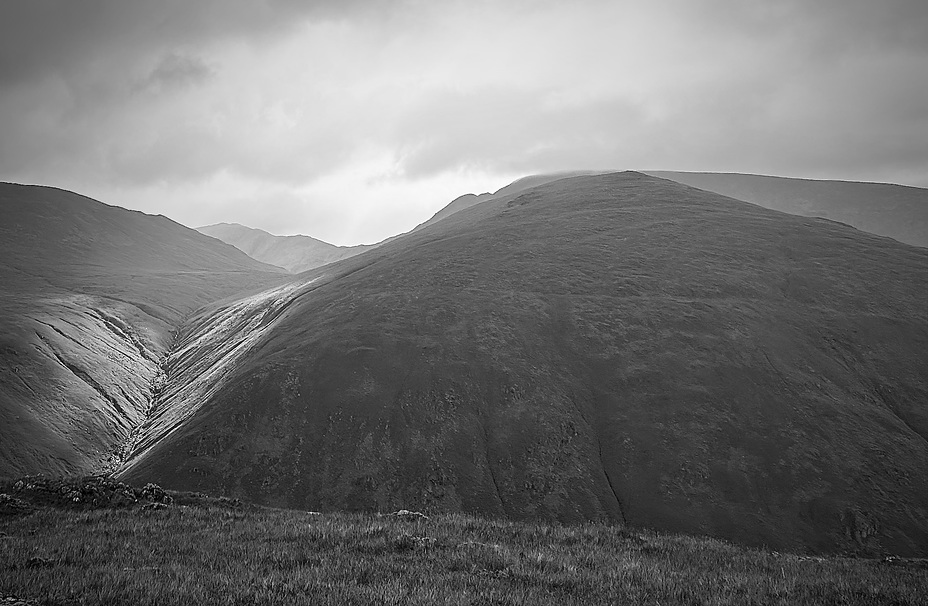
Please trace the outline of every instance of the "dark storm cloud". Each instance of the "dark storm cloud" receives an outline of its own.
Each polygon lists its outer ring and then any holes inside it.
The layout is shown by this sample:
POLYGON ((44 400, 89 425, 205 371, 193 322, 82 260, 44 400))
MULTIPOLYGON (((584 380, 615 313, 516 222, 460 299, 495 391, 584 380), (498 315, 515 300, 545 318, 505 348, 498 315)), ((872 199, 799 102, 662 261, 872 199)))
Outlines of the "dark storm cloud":
POLYGON ((164 55, 146 80, 145 86, 159 89, 180 87, 197 84, 206 80, 215 73, 215 68, 196 56, 182 54, 175 52, 171 52, 164 55))
MULTIPOLYGON (((265 148, 261 127, 250 123, 259 108, 232 107, 227 119, 259 132, 252 133, 208 128, 210 117, 189 95, 177 102, 185 105, 171 113, 134 96, 141 91, 177 94, 211 79, 221 70, 221 59, 209 56, 209 45, 226 41, 265 45, 287 37, 304 22, 366 18, 388 9, 391 3, 331 0, 300 1, 290 0, 170 0, 154 2, 130 0, 32 0, 5 4, 0 22, 0 122, 5 136, 0 140, 0 171, 10 174, 31 166, 34 178, 45 179, 70 173, 99 174, 116 182, 145 184, 157 180, 194 179, 225 168, 292 181, 290 175, 311 176, 344 156, 337 150, 347 145, 331 134, 328 122, 307 130, 313 141, 276 140, 280 157, 265 148), (312 149, 312 142, 326 141, 325 149, 312 149)), ((252 83, 240 82, 243 91, 252 83)))
POLYGON ((27 0, 23 1, 3 1, 3 17, 0 21, 0 86, 23 80, 41 77, 51 72, 66 73, 97 57, 122 52, 137 54, 156 48, 203 43, 216 38, 243 37, 260 40, 264 37, 281 35, 307 18, 346 18, 366 10, 383 9, 391 3, 373 3, 357 0, 157 0, 27 0))
POLYGON ((698 2, 680 2, 675 4, 685 17, 697 27, 724 30, 740 30, 751 36, 766 36, 785 33, 798 43, 808 44, 822 56, 843 52, 851 48, 928 48, 928 38, 925 34, 928 23, 928 4, 921 0, 884 0, 877 2, 870 0, 781 0, 774 2, 766 0, 702 0, 698 2))

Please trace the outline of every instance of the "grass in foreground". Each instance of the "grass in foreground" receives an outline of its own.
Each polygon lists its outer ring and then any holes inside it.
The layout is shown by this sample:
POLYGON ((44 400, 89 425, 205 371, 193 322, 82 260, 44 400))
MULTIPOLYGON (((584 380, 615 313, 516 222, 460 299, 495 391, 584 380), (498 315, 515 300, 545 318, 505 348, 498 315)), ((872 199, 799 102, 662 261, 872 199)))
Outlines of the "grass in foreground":
POLYGON ((604 525, 558 526, 491 521, 458 515, 423 518, 417 516, 325 514, 258 508, 213 499, 176 495, 173 504, 154 507, 64 508, 47 506, 0 515, 0 597, 15 596, 40 604, 539 604, 920 604, 928 593, 928 568, 924 561, 814 558, 749 550, 715 540, 630 531, 604 525))

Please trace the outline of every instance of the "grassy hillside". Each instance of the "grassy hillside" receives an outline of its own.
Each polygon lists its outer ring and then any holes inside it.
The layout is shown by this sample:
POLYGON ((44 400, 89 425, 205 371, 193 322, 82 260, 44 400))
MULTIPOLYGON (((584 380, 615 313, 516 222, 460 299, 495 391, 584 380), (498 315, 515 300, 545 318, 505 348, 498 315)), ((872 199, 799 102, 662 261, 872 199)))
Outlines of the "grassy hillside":
POLYGON ((80 473, 104 467, 145 414, 162 359, 172 344, 173 331, 190 312, 218 299, 279 282, 283 271, 253 260, 240 251, 165 218, 109 206, 71 192, 47 187, 0 184, 0 367, 0 478, 32 472, 80 473))
POLYGON ((772 209, 799 215, 826 218, 844 223, 870 233, 891 237, 898 241, 928 248, 928 189, 890 184, 800 179, 729 173, 695 173, 664 171, 655 171, 650 174, 760 205, 772 209))
POLYGON ((91 500, 59 500, 56 505, 29 506, 41 496, 35 488, 6 486, 0 505, 0 596, 27 598, 33 604, 133 604, 137 605, 202 604, 440 604, 551 605, 643 604, 820 605, 921 604, 928 587, 928 562, 922 560, 809 557, 743 548, 715 540, 631 530, 607 524, 559 525, 497 521, 459 515, 436 516, 324 513, 266 509, 195 495, 173 493, 170 506, 157 489, 138 491, 92 480, 68 484, 72 494, 112 495, 111 504, 93 505, 91 500))
POLYGON ((276 236, 262 230, 251 228, 236 224, 222 223, 198 228, 198 231, 232 245, 259 261, 284 268, 293 273, 299 273, 359 254, 373 247, 364 245, 347 247, 338 246, 304 235, 276 236))
POLYGON ((719 537, 751 545, 830 552, 925 554, 928 549, 928 376, 927 259, 924 250, 863 233, 838 223, 787 215, 638 173, 568 178, 478 204, 383 247, 304 275, 305 282, 264 300, 222 305, 196 317, 180 333, 177 354, 169 357, 167 397, 160 398, 121 477, 225 494, 280 506, 324 510, 380 511, 408 507, 431 513, 470 512, 494 518, 566 522, 602 521, 719 537), (211 369, 200 382, 190 381, 187 360, 211 369))

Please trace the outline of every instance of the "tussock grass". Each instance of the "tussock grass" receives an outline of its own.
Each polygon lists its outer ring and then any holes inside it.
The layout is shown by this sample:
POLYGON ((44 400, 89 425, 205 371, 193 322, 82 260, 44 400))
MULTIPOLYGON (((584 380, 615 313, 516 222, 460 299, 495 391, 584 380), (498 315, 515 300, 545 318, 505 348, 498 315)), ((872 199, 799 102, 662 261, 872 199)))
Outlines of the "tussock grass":
POLYGON ((923 561, 809 557, 750 550, 715 540, 632 531, 605 525, 556 526, 495 521, 457 515, 421 519, 355 514, 324 514, 235 506, 208 501, 191 506, 175 504, 159 509, 39 509, 26 514, 0 516, 0 597, 13 595, 43 604, 339 604, 577 604, 919 604, 928 591, 928 568, 923 561))

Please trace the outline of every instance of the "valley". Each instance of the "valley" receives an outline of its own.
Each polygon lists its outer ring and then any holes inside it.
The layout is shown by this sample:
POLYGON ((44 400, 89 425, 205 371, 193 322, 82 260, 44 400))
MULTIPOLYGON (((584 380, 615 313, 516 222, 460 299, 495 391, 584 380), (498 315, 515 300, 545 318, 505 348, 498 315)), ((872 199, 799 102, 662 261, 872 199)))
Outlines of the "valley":
POLYGON ((188 314, 210 301, 280 282, 283 270, 259 263, 233 248, 166 219, 112 207, 70 192, 44 187, 0 184, 0 203, 5 221, 0 226, 0 387, 0 478, 32 473, 79 474, 111 468, 118 461, 120 448, 146 413, 160 365, 171 347, 174 332, 188 314))

